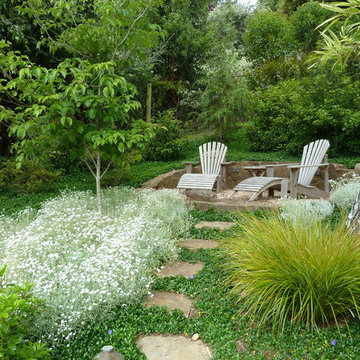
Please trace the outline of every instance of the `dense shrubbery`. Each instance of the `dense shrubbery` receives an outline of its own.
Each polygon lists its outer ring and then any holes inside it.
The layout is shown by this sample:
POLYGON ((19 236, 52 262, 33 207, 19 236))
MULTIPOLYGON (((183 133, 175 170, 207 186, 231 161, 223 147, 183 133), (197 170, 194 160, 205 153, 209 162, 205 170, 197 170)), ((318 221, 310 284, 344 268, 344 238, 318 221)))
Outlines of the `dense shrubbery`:
POLYGON ((154 269, 163 261, 175 258, 178 251, 176 239, 189 226, 189 215, 183 197, 172 191, 145 191, 139 192, 123 188, 104 190, 104 215, 100 216, 96 208, 96 197, 88 192, 68 192, 58 198, 45 202, 39 211, 27 210, 19 214, 17 218, 0 216, 0 255, 3 263, 7 265, 6 278, 8 282, 16 280, 20 285, 31 281, 34 285, 33 293, 45 302, 47 307, 36 319, 33 332, 53 347, 70 340, 85 323, 107 318, 112 307, 139 300, 147 291, 152 281, 154 269))
POLYGON ((333 229, 329 223, 315 222, 305 227, 302 222, 284 222, 279 215, 274 214, 261 219, 252 215, 243 216, 239 222, 240 230, 235 236, 223 243, 225 268, 230 272, 227 282, 232 286, 232 294, 237 296, 241 311, 245 311, 250 315, 257 315, 258 326, 262 326, 271 321, 273 328, 283 331, 287 319, 297 322, 301 321, 312 327, 327 324, 331 321, 337 322, 340 317, 358 317, 360 308, 360 290, 358 286, 360 279, 360 235, 347 229, 344 221, 339 222, 333 229))
POLYGON ((0 358, 6 360, 18 360, 23 359, 27 360, 46 359, 50 359, 49 353, 44 344, 37 342, 33 342, 29 340, 32 336, 30 329, 35 316, 40 310, 39 302, 31 293, 31 287, 27 285, 23 287, 8 283, 4 280, 3 275, 6 268, 1 268, 0 272, 0 358))
POLYGON ((255 108, 255 115, 248 133, 252 149, 256 151, 263 151, 284 150, 290 153, 300 155, 304 145, 316 139, 325 138, 330 141, 330 154, 342 153, 353 154, 360 154, 360 142, 357 132, 360 122, 360 81, 352 81, 346 74, 323 73, 300 79, 288 80, 258 93, 255 108))
POLYGON ((307 66, 303 60, 292 59, 288 59, 280 58, 281 59, 274 60, 253 69, 246 74, 249 84, 254 91, 261 89, 266 89, 270 88, 270 87, 288 79, 299 78, 307 73, 307 66))
MULTIPOLYGON (((318 43, 321 38, 320 29, 315 29, 328 18, 334 16, 332 12, 321 7, 318 2, 308 2, 291 10, 289 19, 283 14, 265 10, 259 11, 249 19, 244 38, 244 48, 247 59, 251 60, 254 66, 247 75, 255 100, 253 128, 248 132, 253 151, 285 150, 292 154, 298 154, 304 144, 318 138, 328 138, 331 144, 330 154, 359 154, 360 144, 356 135, 359 124, 359 106, 358 96, 360 88, 356 67, 343 72, 317 68, 308 70, 315 60, 309 53, 318 48, 318 43)), ((343 24, 340 20, 334 28, 336 33, 343 24)), ((332 50, 335 55, 337 46, 332 42, 332 50)))
POLYGON ((49 171, 40 163, 31 161, 23 162, 21 168, 17 169, 15 161, 7 160, 0 169, 0 189, 13 191, 18 194, 37 192, 41 190, 44 185, 55 180, 59 179, 61 175, 61 171, 49 171))
POLYGON ((293 31, 293 35, 294 39, 297 43, 298 48, 300 48, 302 52, 305 52, 313 50, 320 38, 320 29, 315 29, 323 22, 332 15, 329 11, 321 7, 319 3, 311 1, 304 4, 299 7, 291 17, 290 22, 293 31))
POLYGON ((178 157, 184 145, 183 141, 180 139, 181 135, 181 123, 175 116, 175 110, 171 109, 160 112, 153 118, 152 122, 158 124, 159 126, 155 133, 155 137, 150 142, 143 157, 147 160, 161 160, 165 161, 175 159, 178 157))
POLYGON ((244 36, 245 51, 247 58, 255 64, 258 65, 281 58, 292 52, 295 48, 290 27, 288 22, 282 14, 263 10, 258 12, 249 19, 244 36))

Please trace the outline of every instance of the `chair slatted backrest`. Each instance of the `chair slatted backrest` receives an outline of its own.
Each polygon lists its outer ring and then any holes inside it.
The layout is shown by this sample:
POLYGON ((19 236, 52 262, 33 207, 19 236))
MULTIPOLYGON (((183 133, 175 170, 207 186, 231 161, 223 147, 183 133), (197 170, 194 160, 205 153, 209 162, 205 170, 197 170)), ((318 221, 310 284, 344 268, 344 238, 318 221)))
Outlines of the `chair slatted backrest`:
POLYGON ((205 174, 220 174, 221 163, 225 161, 226 154, 227 148, 224 144, 217 142, 211 142, 204 144, 199 147, 199 151, 202 173, 205 174))
MULTIPOLYGON (((320 164, 322 161, 330 145, 329 141, 324 139, 316 140, 316 141, 312 142, 304 147, 302 156, 301 165, 305 165, 320 164)), ((315 174, 317 167, 307 167, 300 169, 299 174, 298 183, 307 186, 309 186, 315 174)))

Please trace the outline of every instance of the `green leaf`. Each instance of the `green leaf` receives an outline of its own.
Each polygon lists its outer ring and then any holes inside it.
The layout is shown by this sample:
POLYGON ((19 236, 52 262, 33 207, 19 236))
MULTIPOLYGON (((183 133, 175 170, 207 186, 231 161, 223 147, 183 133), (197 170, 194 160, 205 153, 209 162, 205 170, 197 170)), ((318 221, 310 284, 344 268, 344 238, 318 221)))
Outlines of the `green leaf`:
POLYGON ((93 120, 94 118, 95 120, 96 114, 96 110, 93 108, 92 108, 88 110, 87 113, 88 117, 93 120))
POLYGON ((119 152, 124 153, 125 149, 124 143, 119 143, 117 147, 118 147, 119 152))

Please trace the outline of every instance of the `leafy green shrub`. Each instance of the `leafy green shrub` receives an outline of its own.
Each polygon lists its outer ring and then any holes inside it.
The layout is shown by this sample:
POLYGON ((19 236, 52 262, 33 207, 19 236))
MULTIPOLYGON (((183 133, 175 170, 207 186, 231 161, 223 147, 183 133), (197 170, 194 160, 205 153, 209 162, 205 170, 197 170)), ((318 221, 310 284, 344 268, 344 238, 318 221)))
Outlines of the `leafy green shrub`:
POLYGON ((232 287, 231 293, 237 297, 241 312, 245 311, 256 318, 260 327, 271 321, 274 330, 284 330, 286 320, 290 318, 294 322, 302 322, 311 327, 327 324, 334 319, 336 325, 339 317, 359 316, 360 304, 360 289, 358 285, 360 281, 360 236, 346 228, 345 218, 332 229, 330 223, 315 222, 309 227, 300 222, 284 222, 276 212, 264 219, 260 219, 252 214, 242 217, 236 235, 221 244, 224 251, 224 266, 230 273, 226 282, 232 287))
POLYGON ((39 311, 38 302, 30 291, 30 286, 21 287, 13 284, 7 284, 3 277, 5 267, 0 270, 0 358, 5 360, 36 359, 50 359, 49 352, 43 343, 29 341, 31 324, 37 312, 39 311))
POLYGON ((50 170, 54 169, 60 171, 62 175, 72 174, 80 172, 85 172, 89 170, 84 162, 78 159, 73 159, 66 153, 61 153, 55 152, 51 154, 50 155, 49 164, 49 168, 50 170))
POLYGON ((304 145, 316 139, 325 138, 330 141, 330 155, 339 153, 354 154, 360 154, 360 140, 357 134, 357 130, 360 125, 360 82, 352 80, 343 73, 329 73, 326 72, 303 78, 284 81, 266 90, 258 92, 254 106, 255 115, 252 120, 248 133, 251 149, 257 151, 265 151, 284 150, 290 153, 300 156, 304 145))
POLYGON ((288 20, 284 16, 279 13, 273 12, 269 10, 261 10, 253 15, 248 22, 244 36, 245 52, 248 59, 258 65, 281 58, 290 53, 294 50, 294 43, 288 20))
POLYGON ((43 203, 39 211, 25 211, 14 217, 0 216, 0 255, 3 263, 7 265, 6 277, 8 281, 16 281, 21 285, 31 281, 33 285, 33 293, 47 304, 46 309, 35 318, 33 333, 53 347, 68 344, 84 325, 107 319, 114 307, 128 304, 139 300, 147 293, 153 278, 155 268, 164 261, 176 258, 178 252, 177 237, 189 228, 189 214, 184 198, 174 190, 148 191, 141 192, 126 188, 112 188, 103 191, 103 216, 98 215, 96 197, 92 192, 67 192, 58 197, 43 203))
POLYGON ((302 51, 310 51, 315 49, 316 44, 320 38, 320 33, 321 29, 315 29, 323 22, 332 15, 332 13, 320 6, 318 2, 311 1, 304 4, 299 7, 292 15, 290 21, 293 30, 294 38, 297 42, 302 51))
POLYGON ((144 156, 145 160, 169 160, 176 159, 179 155, 183 148, 184 144, 180 139, 181 135, 181 125, 179 120, 175 116, 175 109, 165 110, 166 111, 159 112, 155 118, 153 118, 153 122, 161 126, 156 130, 155 137, 151 141, 147 147, 144 156))
POLYGON ((61 175, 61 171, 49 171, 40 163, 32 161, 27 161, 23 163, 20 169, 17 169, 15 161, 9 160, 5 162, 0 170, 0 189, 13 191, 18 194, 39 192, 42 189, 43 185, 59 179, 61 175))
POLYGON ((250 87, 255 90, 260 89, 266 89, 272 86, 277 84, 282 81, 292 78, 298 78, 306 74, 307 69, 308 65, 304 61, 295 59, 293 58, 289 60, 287 59, 281 58, 261 65, 250 71, 246 75, 248 82, 250 87))
POLYGON ((317 221, 320 221, 331 215, 334 209, 333 205, 327 201, 322 199, 320 200, 311 201, 307 200, 282 200, 280 207, 280 214, 282 218, 286 221, 296 223, 300 223, 304 225, 307 225, 317 221))

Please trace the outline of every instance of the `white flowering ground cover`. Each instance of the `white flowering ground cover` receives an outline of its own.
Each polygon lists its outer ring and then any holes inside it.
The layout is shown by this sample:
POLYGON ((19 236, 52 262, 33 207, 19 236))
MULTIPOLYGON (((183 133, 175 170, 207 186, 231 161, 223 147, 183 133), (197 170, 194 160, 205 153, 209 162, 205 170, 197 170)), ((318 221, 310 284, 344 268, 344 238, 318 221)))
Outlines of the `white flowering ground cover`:
POLYGON ((88 321, 95 321, 108 316, 113 307, 138 300, 147 292, 152 280, 154 269, 163 261, 175 258, 178 251, 176 237, 188 229, 190 220, 189 213, 184 200, 176 191, 167 190, 157 191, 137 191, 125 188, 117 188, 104 191, 104 214, 100 217, 97 213, 95 196, 89 192, 68 192, 55 199, 45 202, 39 211, 27 210, 13 218, 0 216, 0 255, 3 263, 7 266, 6 274, 7 280, 22 284, 26 282, 34 284, 33 291, 37 297, 44 300, 46 308, 38 318, 34 331, 52 347, 70 341, 80 327, 88 321))

